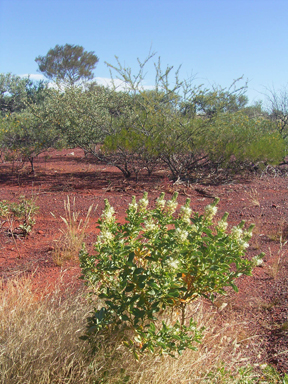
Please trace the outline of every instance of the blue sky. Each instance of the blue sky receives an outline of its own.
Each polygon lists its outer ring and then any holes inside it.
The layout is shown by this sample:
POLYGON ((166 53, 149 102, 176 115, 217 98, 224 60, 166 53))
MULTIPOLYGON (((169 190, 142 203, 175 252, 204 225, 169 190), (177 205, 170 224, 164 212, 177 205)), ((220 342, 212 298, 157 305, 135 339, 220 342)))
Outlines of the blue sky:
MULTIPOLYGON (((137 57, 144 59, 147 55, 151 46, 161 58, 163 65, 169 64, 175 67, 182 65, 180 74, 182 78, 195 77, 195 84, 203 83, 207 86, 218 84, 224 87, 229 86, 233 80, 243 75, 249 82, 248 95, 250 102, 264 98, 265 87, 278 89, 288 84, 288 0, 130 0, 0 0, 0 72, 5 73, 9 72, 20 75, 27 74, 36 75, 38 67, 34 60, 39 55, 44 55, 57 44, 61 45, 66 43, 81 45, 88 51, 94 51, 100 60, 95 71, 95 77, 99 80, 110 77, 105 61, 115 64, 115 56, 137 73, 137 57)), ((147 68, 146 85, 153 85, 154 75, 152 63, 147 68)))

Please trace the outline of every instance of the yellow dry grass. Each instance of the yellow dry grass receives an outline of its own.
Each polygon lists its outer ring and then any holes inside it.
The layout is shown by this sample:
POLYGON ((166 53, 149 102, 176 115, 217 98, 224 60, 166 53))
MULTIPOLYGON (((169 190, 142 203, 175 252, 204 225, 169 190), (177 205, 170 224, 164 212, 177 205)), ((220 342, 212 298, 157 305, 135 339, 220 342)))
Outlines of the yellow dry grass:
MULTIPOLYGON (((68 384, 133 383, 138 384, 191 383, 229 383, 235 381, 226 381, 229 370, 237 372, 237 367, 249 364, 252 348, 257 355, 258 351, 257 336, 250 334, 249 325, 244 318, 235 315, 232 310, 224 308, 223 312, 201 300, 191 306, 189 315, 197 321, 199 327, 205 326, 204 338, 197 351, 187 351, 177 359, 165 356, 146 356, 139 362, 135 361, 127 349, 111 338, 110 345, 103 345, 97 355, 92 357, 87 343, 79 338, 85 331, 86 319, 93 306, 86 298, 85 288, 76 289, 72 281, 70 286, 64 288, 60 280, 58 288, 52 294, 40 295, 32 289, 33 277, 22 277, 3 283, 0 293, 0 380, 1 384, 53 384, 68 384), (225 322, 222 318, 225 311, 225 322), (247 357, 248 348, 250 352, 247 357)), ((238 373, 234 373, 237 382, 238 373)))

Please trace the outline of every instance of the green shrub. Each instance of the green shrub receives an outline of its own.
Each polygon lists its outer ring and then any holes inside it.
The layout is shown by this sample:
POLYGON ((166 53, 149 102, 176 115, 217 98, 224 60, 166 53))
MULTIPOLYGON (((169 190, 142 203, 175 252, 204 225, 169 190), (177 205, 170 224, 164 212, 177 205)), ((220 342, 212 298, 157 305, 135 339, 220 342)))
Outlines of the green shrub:
POLYGON ((196 213, 192 215, 189 198, 178 214, 174 214, 177 207, 177 194, 173 194, 172 200, 165 202, 163 192, 157 200, 155 209, 148 209, 147 192, 143 197, 137 203, 134 196, 128 210, 125 224, 116 223, 113 208, 105 199, 105 209, 99 221, 100 234, 95 245, 96 255, 90 256, 84 248, 80 253, 82 277, 104 303, 102 307, 95 310, 88 319, 87 335, 83 339, 89 339, 97 349, 97 343, 106 341, 113 335, 118 334, 124 342, 133 352, 137 359, 139 354, 148 351, 152 353, 179 354, 186 348, 194 349, 194 341, 201 342, 201 330, 197 330, 194 321, 187 318, 187 307, 190 302, 202 296, 213 300, 215 294, 225 294, 225 288, 230 286, 237 291, 234 280, 242 274, 251 275, 252 268, 261 260, 262 254, 250 261, 243 258, 254 226, 245 231, 243 222, 232 228, 230 235, 227 231, 227 212, 217 224, 213 224, 213 218, 216 213, 219 199, 215 199, 214 203, 206 207, 203 216, 196 213), (159 320, 164 312, 171 315, 169 321, 167 314, 160 324, 159 320))
POLYGON ((206 139, 206 151, 209 155, 211 161, 217 163, 223 167, 235 166, 234 168, 242 164, 248 165, 249 163, 256 164, 260 162, 266 163, 274 165, 280 163, 285 156, 285 151, 286 147, 283 139, 277 130, 275 124, 268 120, 260 118, 256 119, 249 118, 242 112, 231 114, 223 114, 216 119, 215 123, 206 139))
POLYGON ((16 160, 23 162, 29 161, 31 165, 31 172, 34 172, 34 160, 39 154, 56 145, 58 140, 58 135, 54 128, 52 128, 30 113, 26 111, 19 113, 14 113, 2 118, 0 122, 0 146, 5 152, 6 156, 6 160, 16 160))
POLYGON ((13 236, 16 229, 18 230, 22 236, 26 237, 31 231, 36 222, 35 219, 35 215, 39 208, 35 204, 35 199, 26 199, 25 196, 21 196, 19 203, 11 203, 5 200, 0 201, 0 211, 1 227, 7 222, 9 226, 9 233, 13 236), (16 228, 16 224, 18 227, 16 228))

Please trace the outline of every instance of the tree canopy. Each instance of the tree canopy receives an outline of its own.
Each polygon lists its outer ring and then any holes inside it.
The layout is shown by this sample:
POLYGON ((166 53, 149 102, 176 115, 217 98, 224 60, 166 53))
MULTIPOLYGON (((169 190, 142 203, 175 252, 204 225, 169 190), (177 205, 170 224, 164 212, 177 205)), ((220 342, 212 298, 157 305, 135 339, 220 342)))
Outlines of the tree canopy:
POLYGON ((43 73, 48 80, 57 81, 66 81, 72 85, 81 80, 87 81, 93 79, 94 76, 92 71, 94 70, 99 59, 95 54, 94 51, 86 52, 82 46, 66 44, 63 46, 57 45, 53 48, 49 50, 45 56, 38 56, 35 60, 39 67, 39 71, 43 73))
POLYGON ((39 103, 44 100, 47 89, 47 84, 43 80, 37 82, 33 81, 28 77, 22 77, 9 73, 5 74, 0 72, 0 115, 4 115, 16 112, 19 112, 26 108, 28 100, 31 103, 39 103))

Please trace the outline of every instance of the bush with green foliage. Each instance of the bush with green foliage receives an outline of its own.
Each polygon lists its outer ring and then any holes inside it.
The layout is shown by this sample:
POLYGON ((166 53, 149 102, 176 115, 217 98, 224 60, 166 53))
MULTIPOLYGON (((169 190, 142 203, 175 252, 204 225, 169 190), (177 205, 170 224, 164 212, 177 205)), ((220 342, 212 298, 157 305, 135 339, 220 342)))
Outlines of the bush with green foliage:
POLYGON ((134 196, 127 212, 125 224, 116 223, 113 207, 105 199, 105 209, 99 221, 100 233, 95 247, 96 255, 90 256, 84 248, 80 253, 80 259, 82 271, 82 277, 104 303, 92 313, 88 320, 87 334, 84 338, 89 339, 95 348, 114 334, 119 334, 127 347, 131 348, 136 358, 142 353, 147 352, 173 355, 187 348, 194 348, 194 342, 201 342, 201 330, 197 330, 192 318, 187 318, 187 308, 190 302, 200 297, 205 297, 213 300, 216 294, 225 294, 225 287, 231 287, 237 291, 234 280, 243 274, 250 275, 254 266, 261 262, 262 254, 249 261, 244 258, 248 242, 252 235, 253 225, 244 231, 244 221, 227 232, 227 213, 215 224, 214 219, 219 199, 215 199, 214 203, 206 207, 203 215, 192 213, 189 198, 176 215, 177 194, 173 195, 172 199, 166 202, 162 193, 156 202, 156 208, 149 210, 147 192, 137 203, 134 196), (166 315, 164 320, 160 321, 163 311, 166 315))
POLYGON ((59 140, 58 132, 52 127, 48 125, 27 110, 21 113, 14 113, 2 118, 0 124, 0 145, 5 154, 6 159, 16 159, 22 162, 29 161, 31 165, 31 172, 34 172, 34 158, 38 156, 41 153, 52 147, 56 147, 59 140))
MULTIPOLYGON (((179 81, 179 70, 174 73, 175 77, 171 82, 173 67, 162 68, 160 60, 155 65, 155 86, 150 91, 144 88, 144 70, 147 63, 154 55, 150 54, 142 63, 139 59, 139 71, 134 75, 129 67, 122 66, 117 57, 117 65, 107 64, 121 82, 121 91, 114 85, 113 89, 92 83, 80 86, 73 76, 64 85, 61 81, 71 74, 65 67, 61 76, 53 68, 52 77, 59 81, 57 90, 38 87, 33 88, 31 84, 12 77, 0 77, 0 89, 2 81, 5 90, 9 84, 10 90, 2 95, 4 110, 17 110, 17 115, 12 114, 5 117, 2 123, 5 133, 0 132, 0 147, 30 161, 33 171, 33 158, 43 149, 55 144, 53 135, 68 147, 79 147, 96 157, 101 162, 118 167, 126 178, 135 176, 137 180, 141 172, 145 171, 150 175, 160 166, 169 169, 172 179, 195 181, 207 177, 225 177, 243 170, 259 168, 263 164, 278 164, 285 158, 287 146, 279 129, 280 120, 271 121, 262 114, 260 104, 248 111, 246 93, 247 85, 241 85, 242 78, 235 80, 228 89, 215 86, 210 89, 195 85, 189 80, 179 81), (13 96, 14 89, 21 89, 20 100, 13 96), (14 100, 18 108, 6 107, 14 100), (17 126, 13 120, 22 123, 17 126)), ((66 45, 73 50, 78 47, 66 45)), ((61 54, 63 47, 58 47, 61 54)))
POLYGON ((232 113, 219 115, 211 127, 203 145, 203 148, 208 155, 210 162, 216 166, 229 168, 230 167, 237 171, 243 164, 247 170, 251 164, 254 165, 262 163, 275 165, 280 163, 285 155, 285 142, 277 130, 275 124, 267 119, 260 118, 256 119, 250 118, 243 112, 232 113))
POLYGON ((173 179, 192 180, 199 179, 199 175, 217 174, 218 170, 224 167, 226 171, 238 172, 260 163, 271 164, 279 164, 285 155, 285 144, 278 133, 276 126, 267 119, 261 118, 249 118, 245 110, 248 100, 244 93, 248 86, 238 86, 241 78, 234 81, 229 88, 213 87, 212 90, 194 86, 188 81, 179 81, 178 70, 175 75, 175 81, 170 85, 170 79, 173 67, 161 68, 160 61, 155 66, 155 89, 148 91, 143 88, 143 70, 150 57, 143 63, 139 61, 139 73, 133 76, 130 69, 121 65, 117 58, 117 66, 108 65, 115 71, 126 87, 124 92, 130 99, 129 115, 124 113, 121 120, 114 120, 113 129, 104 142, 104 148, 114 160, 113 164, 120 168, 126 177, 130 177, 133 173, 138 177, 139 172, 146 168, 149 175, 159 162, 166 165, 169 169, 173 179))
POLYGON ((97 155, 95 151, 97 144, 102 143, 105 137, 109 132, 110 117, 109 109, 111 94, 109 90, 100 86, 95 86, 88 90, 78 86, 66 86, 63 90, 59 84, 59 88, 51 90, 44 103, 40 105, 30 105, 31 113, 46 125, 53 127, 67 147, 72 148, 78 147, 82 148, 85 152, 97 155))
POLYGON ((12 203, 5 200, 0 200, 0 217, 1 221, 0 229, 7 221, 8 225, 8 231, 13 237, 16 228, 20 234, 25 237, 30 233, 32 229, 36 222, 35 220, 35 216, 39 208, 35 204, 35 199, 26 199, 25 196, 20 196, 20 203, 12 203))
POLYGON ((43 81, 34 81, 27 77, 22 77, 8 73, 0 73, 0 115, 4 116, 15 112, 19 113, 27 108, 28 103, 32 103, 39 104, 44 100, 47 93, 48 89, 47 83, 43 81))

